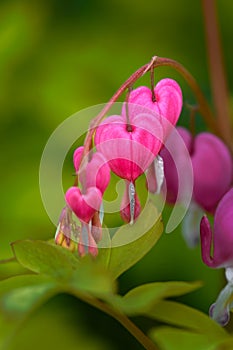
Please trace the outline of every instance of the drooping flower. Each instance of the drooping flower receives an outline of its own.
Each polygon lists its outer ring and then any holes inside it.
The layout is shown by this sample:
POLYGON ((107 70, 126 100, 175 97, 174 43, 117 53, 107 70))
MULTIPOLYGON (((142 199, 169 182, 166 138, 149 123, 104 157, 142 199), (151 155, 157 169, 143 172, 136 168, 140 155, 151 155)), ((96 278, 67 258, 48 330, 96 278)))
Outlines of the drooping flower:
POLYGON ((204 132, 197 135, 194 140, 192 148, 191 155, 194 177, 194 191, 193 193, 195 201, 202 207, 210 213, 214 213, 218 203, 223 196, 229 189, 231 185, 233 177, 233 166, 231 154, 225 144, 216 136, 208 132, 204 132))
POLYGON ((141 114, 131 118, 127 115, 119 116, 117 115, 109 117, 99 125, 96 132, 95 141, 97 151, 102 153, 107 160, 111 169, 115 174, 129 182, 126 190, 129 196, 129 202, 125 203, 125 195, 121 207, 122 218, 127 222, 133 222, 136 213, 139 214, 140 208, 139 201, 136 197, 135 184, 135 180, 143 173, 144 173, 160 150, 162 143, 162 130, 158 120, 155 120, 151 115, 145 114, 141 114), (126 215, 127 213, 128 203, 130 215, 126 215))
POLYGON ((201 221, 200 229, 202 260, 208 266, 212 268, 219 268, 224 267, 226 270, 226 278, 228 283, 222 291, 214 304, 210 307, 210 316, 223 326, 229 321, 230 310, 233 299, 233 220, 232 222, 233 215, 233 188, 226 193, 219 203, 215 213, 213 231, 212 230, 208 219, 205 215, 201 221), (211 256, 212 246, 213 244, 213 253, 211 256))
POLYGON ((162 133, 161 126, 151 115, 138 115, 128 121, 126 116, 115 115, 107 118, 98 126, 95 137, 95 142, 97 150, 103 154, 107 161, 112 171, 118 176, 131 182, 134 182, 149 166, 152 162, 154 158, 158 153, 161 147, 162 133))
MULTIPOLYGON (((85 171, 81 171, 79 178, 79 180, 82 184, 83 188, 96 187, 100 190, 103 195, 109 183, 110 179, 110 169, 108 163, 104 157, 99 151, 94 153, 90 153, 91 160, 85 165, 85 171)), ((83 146, 76 149, 73 156, 74 167, 77 174, 79 171, 82 154, 84 148, 83 146)))
POLYGON ((89 187, 86 191, 85 193, 82 193, 80 189, 78 187, 74 186, 70 188, 69 188, 66 193, 65 195, 66 201, 68 205, 79 219, 84 222, 87 223, 91 220, 94 215, 96 211, 98 211, 101 205, 102 201, 102 194, 98 188, 94 187, 89 187))
POLYGON ((101 210, 103 194, 110 180, 110 169, 102 154, 97 153, 89 153, 82 163, 81 162, 83 150, 83 147, 79 147, 74 153, 73 159, 76 172, 79 176, 79 180, 83 188, 81 189, 75 186, 68 189, 65 195, 67 205, 66 210, 69 214, 69 221, 66 216, 59 221, 59 236, 57 233, 55 240, 58 244, 66 235, 70 240, 71 230, 74 225, 77 233, 75 237, 75 241, 78 242, 78 250, 81 257, 88 252, 95 257, 98 253, 97 244, 101 238, 102 234, 102 224, 99 213, 101 210), (74 213, 80 222, 79 229, 72 218, 72 213, 74 213))
MULTIPOLYGON (((174 80, 169 78, 165 78, 158 82, 154 89, 154 94, 155 100, 153 100, 152 92, 149 88, 145 86, 141 86, 130 92, 128 102, 128 108, 129 116, 132 118, 137 115, 143 113, 147 113, 152 115, 159 120, 163 128, 163 136, 165 141, 173 126, 175 126, 180 115, 182 108, 183 99, 182 98, 182 92, 178 83, 174 80)), ((122 112, 125 113, 125 105, 122 112)))
POLYGON ((178 170, 185 171, 185 167, 187 167, 187 163, 191 160, 193 171, 194 179, 193 198, 197 204, 210 213, 214 212, 219 201, 222 197, 230 188, 233 177, 233 165, 231 155, 226 145, 216 136, 207 132, 203 132, 197 135, 193 138, 190 132, 186 129, 182 127, 177 127, 171 134, 167 140, 165 146, 161 151, 160 154, 163 159, 167 191, 167 200, 172 203, 176 202, 178 195, 180 202, 185 193, 178 191, 179 187, 178 170), (180 143, 176 135, 176 130, 182 139, 180 143), (187 158, 187 151, 188 150, 190 159, 187 158), (172 149, 172 153, 168 150, 172 149))
MULTIPOLYGON (((182 127, 177 127, 170 135, 165 143, 165 147, 161 150, 160 154, 164 162, 164 171, 166 182, 166 200, 171 203, 175 203, 177 201, 182 202, 186 195, 186 191, 191 191, 192 189, 184 186, 180 187, 180 179, 185 177, 187 168, 191 162, 193 172, 193 196, 192 203, 183 222, 183 233, 189 246, 194 246, 194 243, 199 241, 199 230, 200 220, 203 215, 204 211, 206 211, 213 214, 220 200, 229 189, 231 185, 233 175, 233 165, 231 155, 226 145, 216 136, 210 133, 206 132, 201 133, 194 137, 191 134, 188 130, 182 127), (193 229, 186 232, 191 222, 193 229), (180 137, 180 140, 177 136, 177 132, 180 137)), ((153 174, 149 173, 148 181, 149 183, 148 188, 155 187, 153 174)))

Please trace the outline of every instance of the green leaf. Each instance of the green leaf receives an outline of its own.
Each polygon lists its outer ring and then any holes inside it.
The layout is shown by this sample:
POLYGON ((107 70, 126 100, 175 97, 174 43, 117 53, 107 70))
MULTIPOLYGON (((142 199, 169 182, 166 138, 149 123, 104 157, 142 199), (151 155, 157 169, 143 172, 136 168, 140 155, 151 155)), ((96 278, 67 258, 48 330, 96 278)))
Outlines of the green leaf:
POLYGON ((211 340, 208 335, 193 333, 185 330, 181 330, 173 328, 167 327, 160 327, 150 331, 149 335, 158 345, 160 350, 212 350, 214 345, 217 345, 217 342, 211 340))
POLYGON ((34 309, 42 304, 50 298, 50 297, 58 292, 57 288, 50 278, 44 276, 32 275, 24 275, 12 277, 0 282, 0 349, 6 349, 8 344, 12 339, 23 320, 24 322, 34 309))
POLYGON ((135 288, 128 292, 125 296, 121 297, 117 296, 112 298, 110 301, 111 304, 125 313, 130 316, 143 315, 150 311, 154 306, 155 304, 168 297, 174 297, 182 295, 193 291, 201 286, 201 282, 194 282, 190 283, 184 282, 156 282, 154 283, 145 284, 135 288))
POLYGON ((49 278, 44 276, 32 275, 23 275, 19 276, 15 276, 7 279, 0 282, 0 292, 1 302, 0 307, 4 310, 10 312, 25 312, 29 308, 40 298, 46 293, 47 294, 50 290, 53 294, 57 289, 54 282, 49 278))
POLYGON ((81 259, 76 258, 75 255, 63 247, 52 244, 48 242, 26 240, 24 241, 20 241, 13 243, 13 251, 18 261, 25 267, 34 272, 49 276, 51 277, 59 283, 63 291, 73 291, 73 289, 84 292, 89 292, 98 297, 103 294, 111 292, 115 290, 115 285, 112 277, 102 265, 88 256, 81 259))
POLYGON ((160 237, 163 231, 163 224, 161 218, 153 204, 149 201, 148 203, 139 217, 136 222, 132 225, 128 224, 121 227, 114 235, 112 239, 111 246, 112 246, 111 253, 109 260, 108 268, 115 279, 120 275, 127 270, 137 262, 153 247, 160 237))
POLYGON ((175 302, 171 301, 167 301, 163 300, 158 303, 151 309, 144 313, 145 315, 162 322, 189 329, 195 331, 199 333, 208 334, 213 339, 221 339, 227 337, 227 332, 208 316, 200 311, 180 303, 175 302))
POLYGON ((65 279, 69 278, 72 273, 77 267, 79 260, 69 251, 60 246, 47 242, 41 241, 23 240, 12 243, 12 248, 15 256, 21 265, 30 270, 37 273, 41 273, 47 275, 52 276, 57 279, 65 279))
POLYGON ((15 258, 10 258, 12 259, 1 260, 0 263, 0 281, 13 276, 18 275, 29 273, 29 271, 21 265, 18 262, 15 258))
POLYGON ((109 232, 109 231, 105 226, 102 231, 102 238, 98 244, 98 254, 96 260, 99 264, 103 266, 107 269, 108 268, 111 252, 111 238, 109 232))

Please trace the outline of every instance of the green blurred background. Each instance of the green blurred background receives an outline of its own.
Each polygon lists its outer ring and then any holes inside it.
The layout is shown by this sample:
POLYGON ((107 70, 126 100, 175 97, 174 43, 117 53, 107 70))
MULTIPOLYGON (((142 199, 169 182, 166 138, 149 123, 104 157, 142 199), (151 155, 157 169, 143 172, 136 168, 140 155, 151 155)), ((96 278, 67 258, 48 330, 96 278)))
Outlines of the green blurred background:
MULTIPOLYGON (((177 60, 190 70, 211 102, 200 1, 173 0, 153 1, 94 0, 50 1, 7 1, 1 0, 0 5, 0 44, 1 168, 1 212, 0 216, 1 228, 0 257, 5 258, 11 256, 10 242, 21 238, 48 239, 53 237, 55 230, 45 211, 40 197, 39 182, 39 165, 44 146, 53 130, 67 117, 83 108, 106 102, 124 81, 138 68, 149 61, 153 55, 169 57, 177 60)), ((101 313, 69 296, 61 295, 52 300, 34 314, 12 345, 11 349, 58 349, 141 349, 140 345, 117 323, 101 313)), ((124 293, 132 287, 144 282, 172 280, 204 280, 204 288, 181 300, 206 312, 215 299, 224 281, 222 271, 213 271, 204 266, 200 257, 200 249, 189 250, 184 244, 179 228, 171 235, 164 235, 160 241, 144 259, 120 278, 119 290, 124 293)), ((233 2, 229 0, 217 1, 229 86, 233 88, 232 49, 232 40, 233 2)), ((167 76, 176 78, 181 85, 185 100, 191 103, 195 101, 186 82, 171 69, 159 68, 156 72, 156 79, 167 76)), ((139 326, 146 330, 150 327, 150 322, 141 318, 135 320, 139 326)), ((184 125, 188 125, 188 111, 184 108, 180 123, 184 125)), ((67 169, 64 175, 72 185, 72 164, 67 169)), ((149 76, 140 81, 144 84, 149 84, 149 76)))

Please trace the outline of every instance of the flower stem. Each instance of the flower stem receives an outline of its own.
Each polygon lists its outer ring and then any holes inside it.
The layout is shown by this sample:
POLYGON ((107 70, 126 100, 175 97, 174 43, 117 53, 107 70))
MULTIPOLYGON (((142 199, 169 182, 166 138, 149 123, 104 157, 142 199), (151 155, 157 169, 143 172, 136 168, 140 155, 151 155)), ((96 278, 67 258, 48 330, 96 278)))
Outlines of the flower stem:
MULTIPOLYGON (((91 147, 92 139, 96 129, 106 114, 112 106, 118 99, 127 89, 131 88, 134 83, 141 77, 146 73, 151 70, 160 66, 169 66, 173 68, 179 72, 183 77, 186 81, 192 90, 198 102, 199 110, 210 129, 217 134, 219 134, 218 130, 218 126, 215 119, 203 94, 199 86, 194 78, 185 67, 178 62, 172 59, 154 56, 150 62, 145 65, 141 67, 128 78, 121 86, 111 98, 109 101, 100 112, 92 121, 84 143, 84 148, 81 161, 87 154, 91 147)), ((74 182, 77 183, 77 178, 74 182)))
POLYGON ((145 349, 150 350, 159 350, 155 343, 142 332, 126 315, 114 309, 110 306, 102 301, 96 298, 94 298, 90 296, 77 293, 77 291, 72 291, 71 293, 83 301, 86 302, 91 305, 104 312, 113 318, 120 323, 123 327, 127 329, 130 334, 134 336, 134 337, 145 349))
POLYGON ((215 0, 202 0, 202 4, 204 17, 204 22, 206 38, 206 42, 209 65, 209 70, 212 89, 213 98, 217 116, 217 123, 219 132, 221 136, 228 145, 232 147, 232 130, 230 121, 230 117, 229 102, 228 93, 225 70, 224 69, 222 50, 219 31, 218 20, 217 22, 216 4, 215 0))

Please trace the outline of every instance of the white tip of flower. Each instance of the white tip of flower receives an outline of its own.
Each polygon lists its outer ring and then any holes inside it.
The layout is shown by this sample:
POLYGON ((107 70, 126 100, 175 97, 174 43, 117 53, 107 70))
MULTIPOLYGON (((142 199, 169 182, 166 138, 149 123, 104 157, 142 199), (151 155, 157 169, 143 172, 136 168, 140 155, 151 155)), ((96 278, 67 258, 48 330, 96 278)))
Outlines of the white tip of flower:
POLYGON ((154 167, 156 179, 157 185, 157 189, 155 193, 158 194, 160 193, 162 185, 163 185, 164 177, 164 164, 163 160, 161 156, 157 155, 154 161, 154 167))
POLYGON ((224 326, 229 322, 230 318, 230 301, 232 297, 233 293, 233 285, 229 283, 225 286, 225 287, 220 293, 215 303, 210 306, 209 313, 210 317, 222 326, 224 326))
POLYGON ((134 222, 135 210, 135 193, 136 193, 134 185, 132 182, 130 182, 128 190, 130 206, 130 224, 131 226, 134 222))
POLYGON ((226 267, 225 274, 226 278, 228 282, 228 283, 233 284, 233 267, 228 267, 227 269, 226 267))
POLYGON ((101 225, 103 224, 104 214, 104 210, 103 201, 102 201, 99 211, 99 218, 101 225))

